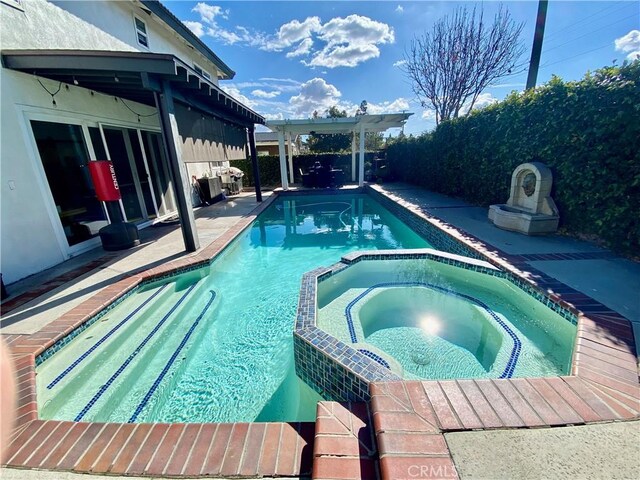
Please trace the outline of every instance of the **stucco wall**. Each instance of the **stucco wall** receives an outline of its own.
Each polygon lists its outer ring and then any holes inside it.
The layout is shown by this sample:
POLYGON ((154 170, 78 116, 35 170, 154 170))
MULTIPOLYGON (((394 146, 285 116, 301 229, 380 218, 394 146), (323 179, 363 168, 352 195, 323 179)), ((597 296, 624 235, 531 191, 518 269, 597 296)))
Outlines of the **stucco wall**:
MULTIPOLYGON (((26 115, 46 115, 48 121, 63 121, 65 117, 80 119, 94 126, 99 122, 132 127, 158 128, 158 119, 156 115, 144 118, 138 124, 137 117, 112 97, 96 93, 92 96, 89 90, 71 85, 68 90, 64 86, 56 96, 57 108, 52 105, 51 96, 37 83, 37 77, 4 69, 0 69, 0 123, 0 252, 0 267, 5 283, 10 283, 59 263, 69 257, 62 239, 56 236, 55 228, 59 222, 33 139, 33 135, 26 115)), ((130 107, 140 113, 152 113, 155 109, 128 101, 130 107)), ((58 83, 47 79, 40 80, 51 91, 56 91, 58 83)))
POLYGON ((53 0, 54 4, 108 33, 126 44, 131 48, 141 51, 149 51, 157 53, 169 53, 175 55, 190 66, 195 62, 211 74, 211 82, 218 84, 215 65, 205 57, 188 46, 185 40, 154 15, 146 13, 136 2, 120 0, 116 1, 74 0, 53 0), (149 43, 148 49, 140 45, 137 41, 134 23, 134 13, 146 23, 149 43))
POLYGON ((211 81, 217 85, 216 69, 213 63, 187 45, 185 40, 155 17, 144 12, 134 1, 68 1, 25 0, 22 11, 0 3, 0 49, 64 49, 126 51, 148 51, 156 53, 169 53, 175 55, 190 66, 195 62, 212 75, 211 81), (137 44, 133 12, 146 22, 149 44, 149 50, 137 44))
POLYGON ((26 0, 23 4, 24 12, 0 3, 0 49, 68 49, 136 51, 133 47, 91 24, 81 20, 68 12, 44 0, 26 0))

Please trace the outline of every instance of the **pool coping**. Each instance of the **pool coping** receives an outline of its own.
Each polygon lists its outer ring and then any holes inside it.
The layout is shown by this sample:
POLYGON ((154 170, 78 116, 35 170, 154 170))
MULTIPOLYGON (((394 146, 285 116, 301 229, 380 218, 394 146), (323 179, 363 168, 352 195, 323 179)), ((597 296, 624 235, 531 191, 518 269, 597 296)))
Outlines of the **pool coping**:
MULTIPOLYGON (((633 332, 627 319, 587 296, 528 266, 524 261, 510 263, 508 255, 470 235, 420 211, 401 199, 367 186, 365 191, 394 203, 420 221, 427 222, 449 236, 460 248, 471 249, 482 259, 517 276, 578 316, 578 325, 572 375, 547 379, 530 379, 407 382, 391 381, 372 384, 371 410, 380 456, 380 473, 383 478, 396 478, 399 471, 407 475, 407 459, 422 459, 430 465, 446 463, 447 455, 429 453, 428 449, 408 448, 406 436, 420 434, 426 421, 430 426, 428 435, 441 435, 445 431, 491 428, 519 428, 640 419, 640 393, 633 332)), ((35 358, 48 348, 141 284, 190 269, 206 266, 266 209, 280 195, 272 195, 210 244, 195 254, 127 277, 107 287, 32 335, 2 335, 9 345, 16 364, 18 384, 18 417, 4 465, 15 467, 99 473, 185 476, 212 475, 235 476, 289 476, 307 474, 322 461, 329 461, 333 456, 311 455, 310 447, 313 443, 313 423, 155 424, 118 424, 80 423, 38 419, 35 376, 35 358), (278 434, 279 442, 266 442, 278 434)), ((337 191, 308 191, 307 194, 333 194, 337 191)), ((277 192, 284 196, 306 192, 277 192)))

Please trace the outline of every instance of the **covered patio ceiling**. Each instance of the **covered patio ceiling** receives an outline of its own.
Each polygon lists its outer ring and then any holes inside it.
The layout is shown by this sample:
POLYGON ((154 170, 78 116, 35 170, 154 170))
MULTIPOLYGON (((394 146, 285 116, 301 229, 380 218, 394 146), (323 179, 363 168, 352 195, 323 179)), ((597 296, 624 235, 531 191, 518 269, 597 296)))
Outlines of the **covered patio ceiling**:
POLYGON ((4 67, 100 92, 151 106, 156 106, 154 92, 160 92, 164 81, 169 83, 175 100, 217 117, 246 127, 264 123, 264 118, 226 93, 219 87, 197 73, 189 66, 173 55, 141 52, 65 50, 2 50, 2 63, 4 67))
POLYGON ((360 133, 358 180, 359 187, 364 185, 364 149, 366 132, 380 133, 392 128, 402 128, 407 120, 414 113, 391 113, 393 114, 359 115, 354 117, 338 118, 325 118, 291 119, 267 121, 265 125, 274 132, 278 134, 280 162, 281 183, 284 190, 289 189, 289 183, 293 183, 293 161, 291 145, 291 135, 328 134, 353 134, 352 139, 352 181, 356 181, 356 133, 360 133), (285 134, 289 142, 289 177, 287 177, 287 163, 285 153, 285 134))

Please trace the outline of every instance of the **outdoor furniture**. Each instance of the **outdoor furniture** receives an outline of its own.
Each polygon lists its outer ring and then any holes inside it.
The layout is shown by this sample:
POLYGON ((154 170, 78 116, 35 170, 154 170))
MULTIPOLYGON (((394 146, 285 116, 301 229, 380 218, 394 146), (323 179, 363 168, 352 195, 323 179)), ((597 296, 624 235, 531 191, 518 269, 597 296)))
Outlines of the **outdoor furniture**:
POLYGON ((338 187, 344 185, 344 170, 331 167, 326 167, 317 162, 313 166, 309 168, 309 172, 305 174, 301 170, 303 186, 311 188, 319 188, 338 187))

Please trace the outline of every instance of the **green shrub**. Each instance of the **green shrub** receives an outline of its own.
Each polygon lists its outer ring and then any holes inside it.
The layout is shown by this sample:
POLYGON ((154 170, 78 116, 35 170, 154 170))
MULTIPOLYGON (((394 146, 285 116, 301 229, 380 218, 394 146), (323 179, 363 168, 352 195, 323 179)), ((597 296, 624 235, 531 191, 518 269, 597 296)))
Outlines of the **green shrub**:
POLYGON ((638 255, 640 248, 640 60, 620 67, 607 67, 576 82, 564 82, 556 77, 537 89, 521 93, 513 93, 504 100, 465 117, 442 123, 433 131, 414 138, 399 140, 388 147, 387 156, 395 177, 441 193, 462 198, 473 203, 486 206, 506 202, 509 195, 511 174, 518 165, 525 162, 541 161, 551 168, 554 176, 553 197, 560 211, 561 227, 574 234, 594 235, 606 241, 614 249, 638 255))

